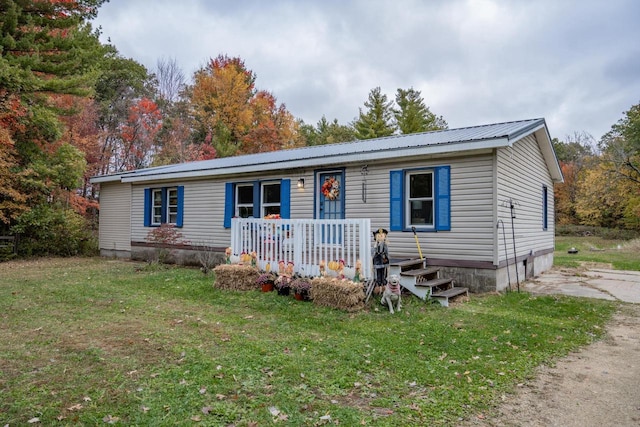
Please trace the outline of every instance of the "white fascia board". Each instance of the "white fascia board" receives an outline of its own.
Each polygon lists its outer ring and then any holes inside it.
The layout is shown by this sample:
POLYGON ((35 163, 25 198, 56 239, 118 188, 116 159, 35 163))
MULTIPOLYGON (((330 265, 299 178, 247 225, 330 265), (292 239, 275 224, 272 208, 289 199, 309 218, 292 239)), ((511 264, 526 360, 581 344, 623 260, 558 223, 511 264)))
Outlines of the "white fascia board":
POLYGON ((95 176, 90 178, 90 183, 93 184, 111 182, 121 182, 123 175, 119 174, 117 175, 107 175, 95 176))
POLYGON ((327 165, 343 164, 357 162, 368 162, 376 160, 412 157, 417 156, 450 153, 504 147, 512 144, 506 137, 481 141, 466 141, 458 143, 450 143, 418 147, 409 147, 359 153, 354 153, 325 157, 304 158, 296 160, 279 161, 263 164, 251 164, 226 168, 198 170, 173 173, 169 172, 165 173, 148 174, 136 176, 135 173, 122 177, 121 181, 129 183, 168 180, 190 179, 226 175, 235 175, 254 172, 316 167, 327 165))
POLYGON ((564 178, 551 140, 547 127, 544 127, 536 129, 536 136, 538 140, 543 139, 544 143, 540 147, 542 153, 553 181, 556 183, 564 183, 564 178))

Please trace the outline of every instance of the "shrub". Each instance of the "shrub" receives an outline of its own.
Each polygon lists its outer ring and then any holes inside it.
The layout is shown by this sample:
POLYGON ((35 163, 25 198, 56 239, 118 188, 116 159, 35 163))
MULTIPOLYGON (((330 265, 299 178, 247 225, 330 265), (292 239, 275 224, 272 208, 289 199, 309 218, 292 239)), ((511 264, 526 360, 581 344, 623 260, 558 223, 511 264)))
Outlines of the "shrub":
POLYGON ((640 232, 633 230, 589 226, 575 225, 563 225, 561 226, 557 226, 555 231, 557 236, 594 236, 609 240, 631 240, 640 237, 640 232))
POLYGON ((169 257, 172 253, 170 246, 187 243, 188 242, 182 240, 183 236, 176 227, 170 224, 164 223, 160 226, 154 228, 147 233, 146 241, 156 245, 156 250, 150 253, 147 262, 150 263, 159 263, 163 264, 167 262, 169 257))
POLYGON ((196 259, 201 268, 201 270, 206 276, 217 265, 221 263, 221 255, 214 251, 212 247, 209 246, 205 243, 200 243, 195 246, 196 252, 196 259))
POLYGON ((54 205, 42 204, 22 214, 17 220, 17 224, 12 228, 12 232, 20 235, 18 250, 18 256, 59 256, 96 255, 98 248, 96 237, 86 219, 73 210, 54 205))

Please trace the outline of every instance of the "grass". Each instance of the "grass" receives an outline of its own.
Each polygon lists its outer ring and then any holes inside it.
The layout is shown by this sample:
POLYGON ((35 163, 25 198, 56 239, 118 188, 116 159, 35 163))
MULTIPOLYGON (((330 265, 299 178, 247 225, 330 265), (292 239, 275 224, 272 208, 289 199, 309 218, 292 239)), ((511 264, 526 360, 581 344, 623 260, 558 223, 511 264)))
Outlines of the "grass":
POLYGON ((556 236, 556 249, 554 255, 554 265, 565 267, 578 267, 585 263, 591 263, 606 264, 615 269, 640 271, 640 239, 629 240, 613 239, 608 239, 594 235, 588 236, 556 236), (568 251, 571 247, 578 250, 578 254, 569 254, 568 251))
POLYGON ((447 309, 406 297, 403 312, 393 315, 375 305, 362 312, 349 314, 270 293, 216 291, 212 286, 213 279, 194 269, 176 268, 147 271, 135 263, 94 258, 12 261, 0 264, 0 343, 0 424, 12 426, 38 422, 42 425, 205 425, 209 426, 316 425, 327 424, 393 426, 418 425, 456 425, 460 420, 490 413, 502 396, 533 375, 535 369, 601 337, 616 304, 606 301, 560 297, 533 297, 527 294, 473 296, 470 301, 447 309))

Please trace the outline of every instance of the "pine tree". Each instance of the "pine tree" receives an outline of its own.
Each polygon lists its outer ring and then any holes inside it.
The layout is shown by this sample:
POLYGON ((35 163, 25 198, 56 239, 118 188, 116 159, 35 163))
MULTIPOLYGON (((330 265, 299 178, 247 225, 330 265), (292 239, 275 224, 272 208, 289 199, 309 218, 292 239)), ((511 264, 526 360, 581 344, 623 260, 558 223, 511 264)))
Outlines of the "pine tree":
POLYGON ((26 0, 5 0, 0 3, 0 96, 15 95, 19 97, 21 104, 27 110, 28 124, 22 133, 16 133, 12 135, 23 164, 27 164, 41 153, 42 149, 57 140, 62 133, 59 115, 69 113, 57 108, 50 97, 55 94, 88 95, 91 91, 95 75, 94 66, 108 49, 100 44, 97 34, 85 20, 95 17, 98 8, 105 0, 46 1, 26 0))
POLYGON ((306 135, 306 145, 321 145, 352 141, 356 139, 355 132, 351 126, 341 125, 336 118, 331 122, 328 121, 324 114, 315 127, 303 124, 300 126, 304 131, 306 135))
MULTIPOLYGON (((68 225, 69 195, 77 187, 86 167, 85 154, 71 144, 75 139, 68 131, 68 124, 61 119, 78 113, 76 106, 81 104, 68 101, 67 97, 86 98, 92 93, 96 75, 96 65, 111 48, 100 43, 97 33, 87 21, 96 16, 97 9, 106 0, 0 0, 0 164, 5 169, 0 177, 0 204, 3 210, 0 221, 17 232, 24 233, 22 242, 27 242, 53 230, 51 220, 58 220, 68 225), (14 180, 6 187, 7 176, 14 180)), ((26 243, 26 247, 39 248, 45 253, 57 243, 43 240, 34 245, 26 243)), ((67 233, 58 229, 57 233, 63 237, 63 246, 74 239, 67 233)), ((89 229, 83 225, 82 230, 89 229)))
POLYGON ((364 113, 361 107, 359 110, 359 117, 353 124, 355 131, 355 135, 357 139, 367 139, 383 137, 393 135, 396 130, 393 115, 393 101, 388 101, 387 96, 381 93, 380 87, 376 87, 370 91, 368 99, 364 104, 367 110, 364 113))
POLYGON ((438 117, 430 111, 429 107, 426 106, 420 92, 412 88, 405 90, 398 88, 396 96, 396 103, 399 108, 394 110, 394 114, 396 122, 401 134, 407 134, 446 129, 448 125, 442 117, 438 117))

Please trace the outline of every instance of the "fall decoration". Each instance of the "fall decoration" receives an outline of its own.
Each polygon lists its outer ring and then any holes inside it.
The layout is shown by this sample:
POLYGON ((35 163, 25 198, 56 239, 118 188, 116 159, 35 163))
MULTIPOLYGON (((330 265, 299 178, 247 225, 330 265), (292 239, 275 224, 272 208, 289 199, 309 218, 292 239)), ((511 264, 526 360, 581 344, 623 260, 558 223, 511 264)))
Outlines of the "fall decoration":
POLYGON ((258 289, 257 282, 259 275, 258 270, 248 265, 226 264, 222 264, 214 268, 214 270, 216 279, 213 285, 215 289, 237 291, 254 290, 258 289))
POLYGON ((335 200, 339 197, 340 193, 340 184, 335 178, 331 177, 326 180, 325 181, 321 188, 321 192, 327 199, 331 200, 335 200))
POLYGON ((291 289, 296 295, 296 299, 303 300, 310 299, 310 293, 312 284, 310 279, 301 277, 294 280, 291 284, 291 289))
POLYGON ((332 279, 324 277, 314 278, 311 282, 311 298, 315 304, 326 306, 350 312, 358 311, 364 308, 365 293, 361 283, 357 283, 347 280, 332 279))

